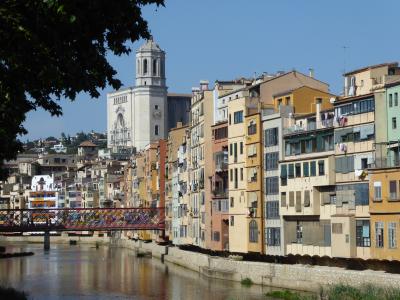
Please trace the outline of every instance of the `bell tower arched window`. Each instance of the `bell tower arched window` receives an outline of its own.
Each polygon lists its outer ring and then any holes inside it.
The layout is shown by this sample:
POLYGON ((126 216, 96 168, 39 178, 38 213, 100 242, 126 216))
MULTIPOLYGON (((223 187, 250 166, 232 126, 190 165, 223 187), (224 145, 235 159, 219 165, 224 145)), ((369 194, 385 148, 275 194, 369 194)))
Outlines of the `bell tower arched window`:
POLYGON ((155 59, 153 59, 153 63, 152 70, 153 75, 156 76, 157 74, 157 60, 155 59))
POLYGON ((141 61, 137 60, 137 75, 140 75, 140 62, 141 61))
POLYGON ((148 64, 147 59, 144 59, 143 64, 143 74, 146 75, 148 70, 148 64))

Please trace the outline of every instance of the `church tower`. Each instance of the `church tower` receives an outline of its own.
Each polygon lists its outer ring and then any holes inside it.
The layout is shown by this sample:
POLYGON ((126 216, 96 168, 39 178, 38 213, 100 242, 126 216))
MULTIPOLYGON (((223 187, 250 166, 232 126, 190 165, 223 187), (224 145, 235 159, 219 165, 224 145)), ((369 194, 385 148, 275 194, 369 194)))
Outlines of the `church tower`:
POLYGON ((151 142, 166 138, 168 130, 167 125, 167 91, 165 73, 165 52, 150 37, 136 52, 136 85, 134 91, 135 97, 133 110, 134 118, 134 124, 133 143, 137 150, 142 149, 151 142))
MULTIPOLYGON (((111 148, 113 152, 119 152, 135 148, 138 152, 151 143, 167 137, 168 131, 168 117, 167 92, 165 72, 165 53, 150 37, 136 52, 135 62, 136 64, 136 83, 134 87, 127 87, 107 94, 107 132, 108 148, 111 148)), ((179 113, 179 110, 173 111, 179 113)))
POLYGON ((143 86, 153 86, 164 87, 166 86, 165 69, 165 53, 151 38, 136 51, 136 87, 143 86))

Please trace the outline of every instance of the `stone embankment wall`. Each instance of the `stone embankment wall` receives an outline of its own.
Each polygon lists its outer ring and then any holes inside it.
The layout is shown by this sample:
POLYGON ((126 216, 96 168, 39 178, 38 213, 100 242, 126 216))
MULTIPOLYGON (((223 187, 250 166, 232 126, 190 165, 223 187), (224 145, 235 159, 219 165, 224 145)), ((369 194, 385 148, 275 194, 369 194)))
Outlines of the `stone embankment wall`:
MULTIPOLYGON (((344 283, 354 286, 358 286, 362 284, 370 284, 400 288, 400 274, 390 274, 379 271, 355 271, 332 267, 301 265, 288 265, 268 263, 240 261, 187 251, 181 250, 176 247, 160 246, 153 243, 145 243, 141 241, 135 241, 124 239, 115 240, 107 237, 70 237, 62 236, 60 237, 51 237, 51 243, 69 243, 69 240, 75 240, 79 243, 98 243, 106 245, 115 245, 133 250, 139 253, 149 254, 166 262, 175 264, 200 273, 206 276, 214 278, 227 280, 240 281, 245 278, 249 278, 256 284, 265 285, 273 287, 299 290, 315 292, 319 292, 322 288, 332 284, 344 283)), ((0 237, 0 241, 13 242, 43 242, 43 237, 0 237)))

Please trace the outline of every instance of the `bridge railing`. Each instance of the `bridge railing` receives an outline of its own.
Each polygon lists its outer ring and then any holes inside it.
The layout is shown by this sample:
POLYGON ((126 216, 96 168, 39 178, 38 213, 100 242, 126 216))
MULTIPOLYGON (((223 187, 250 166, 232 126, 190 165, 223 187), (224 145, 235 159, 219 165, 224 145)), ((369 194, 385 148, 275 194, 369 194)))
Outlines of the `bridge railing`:
POLYGON ((111 230, 125 230, 164 229, 165 223, 165 217, 164 208, 64 208, 62 209, 16 209, 0 210, 0 232, 21 232, 44 231, 88 231, 111 230))

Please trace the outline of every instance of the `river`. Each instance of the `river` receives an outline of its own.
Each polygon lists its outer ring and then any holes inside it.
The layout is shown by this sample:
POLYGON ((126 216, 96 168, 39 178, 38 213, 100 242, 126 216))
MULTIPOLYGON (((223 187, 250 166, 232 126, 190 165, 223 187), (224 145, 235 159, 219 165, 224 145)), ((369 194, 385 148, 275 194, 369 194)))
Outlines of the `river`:
POLYGON ((0 285, 13 287, 28 293, 31 299, 154 299, 161 300, 166 299, 211 300, 228 299, 268 299, 263 295, 271 289, 255 285, 248 287, 243 286, 239 283, 208 278, 197 273, 169 263, 162 264, 160 260, 147 257, 136 257, 132 250, 120 248, 101 246, 97 250, 94 246, 84 245, 72 246, 68 245, 52 244, 50 252, 44 252, 42 244, 22 244, 10 246, 6 244, 7 252, 33 251, 35 255, 31 256, 0 259, 0 285))

